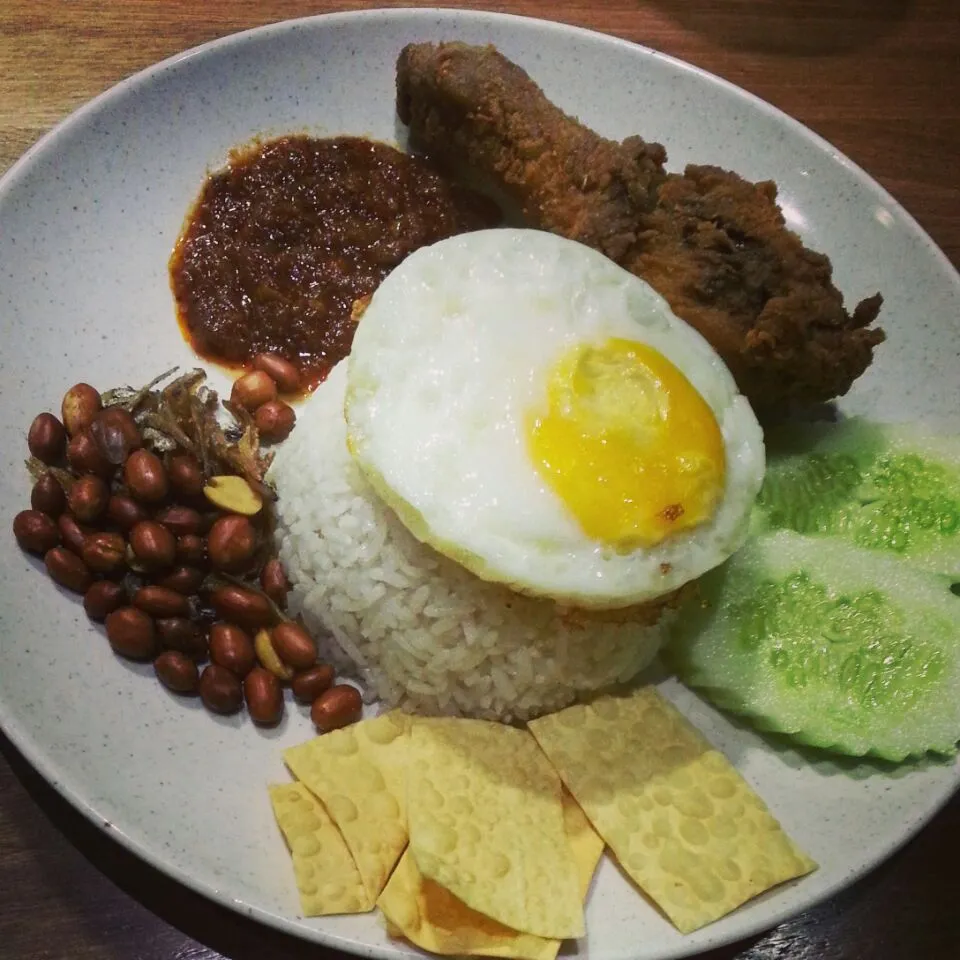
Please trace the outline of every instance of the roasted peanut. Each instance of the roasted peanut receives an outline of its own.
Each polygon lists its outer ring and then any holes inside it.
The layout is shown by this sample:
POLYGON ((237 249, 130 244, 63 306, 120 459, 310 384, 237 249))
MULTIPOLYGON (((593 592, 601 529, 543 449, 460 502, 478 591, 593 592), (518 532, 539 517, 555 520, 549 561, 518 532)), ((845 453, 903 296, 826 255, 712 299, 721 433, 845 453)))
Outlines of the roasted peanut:
POLYGON ((235 713, 241 708, 243 701, 243 692, 240 680, 232 672, 217 664, 212 663, 207 665, 200 676, 199 685, 200 696, 205 706, 213 712, 223 714, 235 713))
POLYGON ((187 596, 193 595, 197 592, 205 577, 204 572, 194 567, 181 565, 156 580, 157 585, 187 596))
POLYGON ((272 639, 274 648, 281 659, 292 668, 299 670, 306 669, 315 664, 317 657, 317 647, 315 642, 308 632, 298 623, 290 621, 278 624, 272 631, 272 639))
POLYGON ((121 407, 113 406, 102 410, 97 414, 90 426, 90 432, 102 455, 112 464, 116 466, 123 464, 130 454, 142 446, 141 435, 132 415, 121 407))
POLYGON ((156 521, 146 520, 138 523, 130 530, 129 537, 130 546, 136 559, 144 566, 151 569, 159 569, 173 565, 176 554, 176 541, 172 533, 156 521))
POLYGON ((89 428, 98 412, 103 408, 99 392, 93 387, 86 383, 77 383, 67 391, 63 398, 61 410, 61 418, 68 434, 73 438, 89 428))
POLYGON ((67 496, 67 506, 79 522, 90 523, 100 518, 106 511, 110 497, 109 487, 104 480, 97 476, 91 475, 85 475, 80 477, 73 483, 67 496))
POLYGON ((153 619, 141 610, 131 606, 125 606, 112 611, 105 619, 106 634, 111 646, 116 653, 130 659, 140 660, 152 658, 156 650, 156 632, 153 619))
POLYGON ((69 590, 79 593, 85 593, 94 580, 90 571, 79 557, 66 548, 57 545, 45 553, 44 560, 48 573, 55 582, 69 590))
POLYGON ((118 572, 126 566, 126 542, 120 533, 106 532, 94 532, 85 537, 81 553, 81 557, 86 565, 95 572, 105 574, 110 574, 118 572))
POLYGON ((68 443, 66 454, 68 462, 75 472, 82 474, 92 474, 107 479, 111 478, 115 470, 114 466, 103 456, 92 436, 89 432, 83 432, 72 438, 68 443))
POLYGON ((57 523, 46 514, 38 510, 31 509, 22 511, 15 516, 13 523, 13 531, 18 544, 22 549, 41 557, 61 542, 61 536, 57 523))
POLYGON ((183 694, 195 693, 199 685, 199 671, 195 661, 183 653, 175 650, 168 650, 159 654, 154 661, 154 667, 157 677, 165 687, 173 692, 183 694))
POLYGON ((338 684, 329 688, 314 701, 311 708, 311 718, 319 733, 325 733, 350 724, 360 719, 362 712, 362 699, 357 689, 347 684, 338 684))
POLYGON ((235 514, 230 514, 216 519, 210 530, 207 540, 207 548, 210 561, 214 568, 230 572, 239 572, 248 566, 256 550, 257 542, 257 534, 251 522, 247 517, 235 514))
POLYGON ((317 664, 307 669, 296 673, 291 681, 291 689, 298 702, 311 704, 332 685, 335 676, 333 667, 327 664, 317 664))
POLYGON ((273 617, 270 605, 266 597, 252 591, 233 585, 228 585, 212 592, 209 599, 214 609, 222 619, 246 627, 262 626, 270 623, 273 617))
POLYGON ((155 617, 163 618, 180 617, 188 617, 191 611, 189 602, 185 596, 177 592, 161 586, 153 585, 146 585, 137 590, 132 597, 132 602, 134 606, 155 617))
POLYGON ((281 562, 276 557, 272 557, 264 564, 260 574, 260 586, 263 591, 281 610, 285 610, 287 605, 287 595, 290 591, 290 582, 281 562))
POLYGON ((265 403, 277 398, 277 385, 270 375, 261 370, 256 370, 242 376, 234 382, 231 393, 231 402, 243 407, 252 412, 265 403))
POLYGON ((201 495, 203 491, 204 479, 201 467, 196 458, 189 454, 183 453, 178 453, 170 456, 167 462, 167 471, 170 484, 179 495, 187 497, 193 497, 201 495))
POLYGON ((61 461, 65 455, 66 445, 66 431, 62 423, 51 413, 45 412, 36 416, 32 422, 28 431, 27 441, 30 452, 36 458, 49 465, 55 464, 61 461))
POLYGON ((282 717, 284 704, 281 684, 275 676, 261 667, 254 667, 243 680, 243 689, 248 711, 252 720, 259 725, 270 726, 277 724, 282 717))
POLYGON ((279 559, 271 558, 263 566, 260 576, 260 584, 264 592, 276 605, 282 609, 286 607, 287 597, 290 587, 283 567, 279 559))
POLYGON ((85 593, 83 603, 87 615, 93 620, 101 622, 111 613, 126 604, 126 593, 122 585, 116 582, 108 580, 101 580, 93 583, 85 593))
POLYGON ((296 414, 292 407, 281 400, 277 399, 265 403, 256 409, 254 416, 254 422, 261 440, 267 442, 279 442, 287 438, 294 428, 296 421, 296 414))
POLYGON ((264 628, 257 632, 254 639, 254 646, 257 658, 261 665, 282 681, 286 682, 292 679, 294 670, 281 660, 273 644, 270 631, 264 628))
POLYGON ((107 517, 123 531, 127 532, 139 522, 149 519, 149 515, 146 508, 130 497, 123 494, 114 494, 109 499, 107 509, 107 517))
POLYGON ((256 658, 253 641, 245 631, 233 624, 220 622, 211 625, 209 640, 209 654, 212 661, 230 670, 239 677, 244 677, 255 666, 256 658))
POLYGON ((204 567, 207 562, 207 548, 206 541, 203 537, 187 534, 176 539, 176 562, 196 567, 204 567))
POLYGON ((197 534, 203 528, 203 518, 199 512, 189 507, 178 505, 172 505, 162 509, 155 514, 155 519, 166 527, 177 537, 197 534))
POLYGON ((123 471, 124 481, 133 497, 142 502, 154 503, 163 500, 169 491, 169 484, 166 472, 162 462, 156 455, 145 449, 133 451, 124 464, 123 471))
POLYGON ((40 476, 34 485, 31 492, 31 505, 35 510, 39 510, 55 519, 66 509, 66 495, 60 483, 52 473, 48 472, 40 476))
POLYGON ((160 642, 163 647, 181 652, 197 660, 204 660, 207 655, 207 639, 203 632, 196 622, 186 617, 172 617, 156 619, 156 627, 160 642))
POLYGON ((257 514, 262 509, 263 503, 262 498, 243 477, 233 475, 214 476, 204 485, 203 492, 207 500, 224 511, 250 516, 257 514))
POLYGON ((78 556, 82 555, 83 546, 86 538, 93 531, 89 528, 79 524, 72 514, 64 513, 57 518, 57 524, 63 544, 78 556))
POLYGON ((280 393, 296 393, 300 390, 301 382, 300 373, 294 364, 278 354, 274 353, 261 353, 254 357, 252 363, 254 369, 266 373, 275 383, 280 393))

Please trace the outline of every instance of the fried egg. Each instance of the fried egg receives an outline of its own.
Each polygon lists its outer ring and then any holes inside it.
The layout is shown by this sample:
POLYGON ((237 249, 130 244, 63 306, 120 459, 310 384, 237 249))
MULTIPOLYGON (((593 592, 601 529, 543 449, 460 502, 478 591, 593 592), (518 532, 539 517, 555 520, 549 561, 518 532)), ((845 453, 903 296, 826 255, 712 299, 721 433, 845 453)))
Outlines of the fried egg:
POLYGON ((485 579, 504 583, 521 592, 588 608, 617 608, 658 598, 719 564, 741 545, 764 473, 763 435, 754 415, 719 356, 650 286, 588 247, 541 231, 498 228, 456 236, 415 252, 383 281, 360 319, 349 360, 345 412, 349 450, 371 483, 415 536, 485 579))

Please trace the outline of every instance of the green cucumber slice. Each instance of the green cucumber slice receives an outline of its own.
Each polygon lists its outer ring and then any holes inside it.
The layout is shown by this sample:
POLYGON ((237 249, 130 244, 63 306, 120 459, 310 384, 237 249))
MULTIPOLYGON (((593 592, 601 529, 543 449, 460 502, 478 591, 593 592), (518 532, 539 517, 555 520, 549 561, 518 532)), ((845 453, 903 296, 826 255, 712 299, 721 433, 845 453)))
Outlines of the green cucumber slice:
POLYGON ((861 550, 838 538, 809 537, 782 531, 754 537, 730 561, 699 579, 699 592, 679 610, 664 657, 680 678, 722 708, 749 718, 758 729, 783 733, 802 743, 853 756, 871 755, 895 761, 929 752, 952 755, 960 738, 960 598, 951 591, 950 577, 929 573, 880 553, 861 550))
POLYGON ((931 571, 960 576, 960 437, 932 435, 919 425, 881 425, 858 418, 834 424, 796 425, 767 437, 768 457, 766 475, 754 516, 754 529, 789 529, 806 535, 840 536, 863 548, 881 551, 909 560, 931 571))

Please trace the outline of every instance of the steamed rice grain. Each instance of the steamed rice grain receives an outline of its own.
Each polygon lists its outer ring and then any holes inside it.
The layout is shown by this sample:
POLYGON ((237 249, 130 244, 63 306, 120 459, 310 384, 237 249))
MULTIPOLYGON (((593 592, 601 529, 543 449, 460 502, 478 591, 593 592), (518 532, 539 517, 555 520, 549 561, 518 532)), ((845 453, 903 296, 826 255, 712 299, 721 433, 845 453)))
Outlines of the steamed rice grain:
POLYGON ((292 587, 291 604, 315 633, 328 636, 324 653, 342 671, 352 672, 385 705, 430 714, 454 714, 504 720, 523 719, 562 708, 582 695, 632 678, 654 658, 662 639, 655 606, 594 614, 566 609, 550 601, 522 596, 499 584, 487 583, 417 540, 374 492, 347 451, 343 404, 347 377, 345 361, 332 372, 301 412, 296 429, 278 453, 269 475, 279 494, 278 547, 292 587))

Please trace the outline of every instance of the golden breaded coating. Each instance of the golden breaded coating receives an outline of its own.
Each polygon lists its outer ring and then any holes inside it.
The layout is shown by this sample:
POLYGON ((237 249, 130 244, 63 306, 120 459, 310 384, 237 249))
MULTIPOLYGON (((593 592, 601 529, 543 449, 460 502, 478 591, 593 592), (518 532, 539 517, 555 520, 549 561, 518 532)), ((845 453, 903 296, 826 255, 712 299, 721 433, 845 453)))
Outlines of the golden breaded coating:
POLYGON ((639 214, 652 209, 656 197, 653 188, 662 178, 663 149, 634 137, 620 144, 600 137, 550 103, 524 71, 501 55, 494 47, 474 47, 460 43, 407 45, 397 63, 397 108, 400 119, 410 127, 411 142, 443 165, 476 175, 482 185, 495 187, 521 209, 525 219, 536 226, 595 247, 616 260, 635 242, 639 214))
POLYGON ((675 313, 700 332, 720 354, 759 415, 767 419, 844 394, 872 360, 873 348, 885 338, 881 330, 869 328, 883 303, 879 295, 865 299, 849 314, 833 281, 829 258, 807 249, 785 223, 772 182, 753 184, 733 173, 709 166, 690 166, 681 176, 663 173, 664 149, 634 136, 619 143, 602 138, 552 104, 524 71, 492 48, 447 43, 408 45, 397 63, 397 109, 401 120, 409 125, 411 142, 452 171, 507 195, 521 210, 525 223, 582 242, 599 250, 651 284, 669 302, 675 313))
POLYGON ((682 176, 669 175, 658 192, 658 200, 635 247, 621 260, 622 265, 651 284, 670 304, 675 313, 699 331, 718 351, 759 414, 767 419, 792 409, 827 401, 844 394, 872 361, 873 348, 885 338, 881 330, 869 329, 883 302, 878 294, 863 301, 848 315, 840 291, 833 285, 830 259, 805 247, 797 235, 788 229, 776 201, 776 186, 773 182, 751 183, 733 173, 711 166, 689 166, 682 176))

